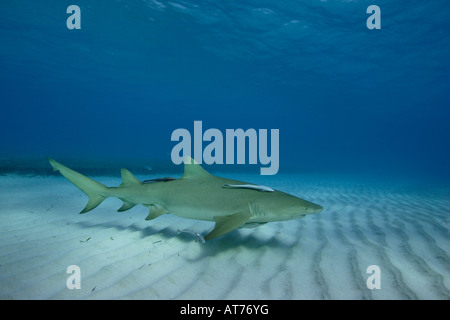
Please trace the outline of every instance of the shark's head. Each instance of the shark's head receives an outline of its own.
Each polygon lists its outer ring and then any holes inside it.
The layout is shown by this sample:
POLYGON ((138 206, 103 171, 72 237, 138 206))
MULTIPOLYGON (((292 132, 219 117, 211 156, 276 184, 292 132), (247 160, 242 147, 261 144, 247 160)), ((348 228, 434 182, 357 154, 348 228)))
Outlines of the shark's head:
POLYGON ((323 207, 311 202, 283 192, 276 191, 272 193, 267 192, 265 197, 261 197, 260 208, 256 207, 256 211, 261 211, 267 220, 272 221, 288 220, 300 218, 310 214, 314 214, 323 210, 323 207))

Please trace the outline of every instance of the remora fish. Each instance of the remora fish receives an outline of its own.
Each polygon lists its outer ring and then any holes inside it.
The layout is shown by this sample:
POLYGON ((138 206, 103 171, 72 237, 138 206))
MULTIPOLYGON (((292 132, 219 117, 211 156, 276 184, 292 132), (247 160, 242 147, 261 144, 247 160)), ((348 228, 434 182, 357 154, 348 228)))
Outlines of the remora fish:
POLYGON ((122 212, 130 209, 137 204, 142 204, 151 210, 145 220, 151 220, 163 214, 168 213, 187 218, 200 220, 215 221, 215 227, 204 239, 209 240, 223 235, 239 227, 260 225, 268 222, 289 220, 298 218, 321 211, 321 206, 286 193, 271 189, 267 187, 255 185, 240 181, 215 176, 207 172, 194 160, 186 157, 184 173, 180 178, 172 180, 164 179, 150 183, 141 183, 129 170, 121 169, 122 183, 117 187, 108 187, 89 178, 63 165, 52 159, 48 158, 54 170, 59 172, 89 197, 87 205, 80 213, 85 213, 95 208, 107 197, 116 197, 122 200, 124 204, 118 211, 122 212))

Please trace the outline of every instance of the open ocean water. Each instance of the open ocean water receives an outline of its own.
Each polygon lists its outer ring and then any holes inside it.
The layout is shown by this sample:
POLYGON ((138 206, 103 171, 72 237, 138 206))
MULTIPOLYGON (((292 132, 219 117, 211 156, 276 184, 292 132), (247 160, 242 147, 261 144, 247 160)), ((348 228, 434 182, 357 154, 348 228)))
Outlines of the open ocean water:
POLYGON ((348 0, 224 1, 138 0, 122 1, 50 0, 36 1, 16 0, 0 2, 0 104, 1 108, 0 145, 0 299, 425 299, 448 300, 450 296, 449 229, 450 189, 450 5, 445 0, 423 1, 348 0), (320 213, 292 221, 272 222, 253 229, 239 229, 204 244, 189 233, 178 234, 177 230, 189 230, 206 235, 214 223, 167 215, 145 222, 149 210, 139 205, 123 214, 114 212, 123 204, 118 199, 108 199, 88 214, 78 215, 88 201, 86 196, 53 170, 45 157, 50 157, 109 186, 120 185, 120 168, 127 168, 142 180, 183 174, 173 155, 180 141, 173 138, 175 132, 189 133, 190 154, 203 156, 203 168, 214 174, 275 188, 321 205, 324 209, 320 213), (239 161, 239 147, 227 149, 228 130, 254 130, 255 137, 246 140, 243 164, 231 164, 239 161), (67 267, 74 265, 82 269, 81 289, 69 289, 67 267), (205 153, 214 141, 216 148, 208 154, 224 164, 209 164, 205 153), (261 175, 261 168, 273 167, 270 175, 261 175), (214 139, 201 136, 210 129, 214 139), (366 12, 372 4, 379 9, 366 12))

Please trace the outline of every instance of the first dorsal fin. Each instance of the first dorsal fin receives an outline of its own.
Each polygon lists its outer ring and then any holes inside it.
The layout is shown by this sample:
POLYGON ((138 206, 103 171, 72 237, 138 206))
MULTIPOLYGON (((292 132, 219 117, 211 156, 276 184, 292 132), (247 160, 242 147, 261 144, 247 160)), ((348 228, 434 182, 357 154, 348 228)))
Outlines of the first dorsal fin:
POLYGON ((121 187, 127 186, 135 184, 139 184, 141 183, 129 170, 122 168, 121 170, 122 182, 121 187))
POLYGON ((188 156, 186 156, 184 162, 184 173, 182 177, 183 178, 189 178, 209 176, 210 175, 207 171, 202 168, 200 164, 198 164, 195 160, 188 156))

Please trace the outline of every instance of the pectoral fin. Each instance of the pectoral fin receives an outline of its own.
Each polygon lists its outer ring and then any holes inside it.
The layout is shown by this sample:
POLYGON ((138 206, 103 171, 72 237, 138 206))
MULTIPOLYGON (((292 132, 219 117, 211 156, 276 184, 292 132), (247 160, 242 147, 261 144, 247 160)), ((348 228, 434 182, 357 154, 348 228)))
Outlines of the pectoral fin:
POLYGON ((215 226, 213 230, 205 237, 205 240, 210 240, 225 234, 243 225, 249 220, 251 216, 251 212, 246 212, 242 213, 238 213, 227 216, 218 216, 214 217, 215 222, 215 226))
POLYGON ((161 206, 152 204, 146 206, 149 207, 150 211, 148 215, 145 219, 146 220, 151 220, 156 218, 163 214, 168 213, 169 213, 169 211, 161 206))

